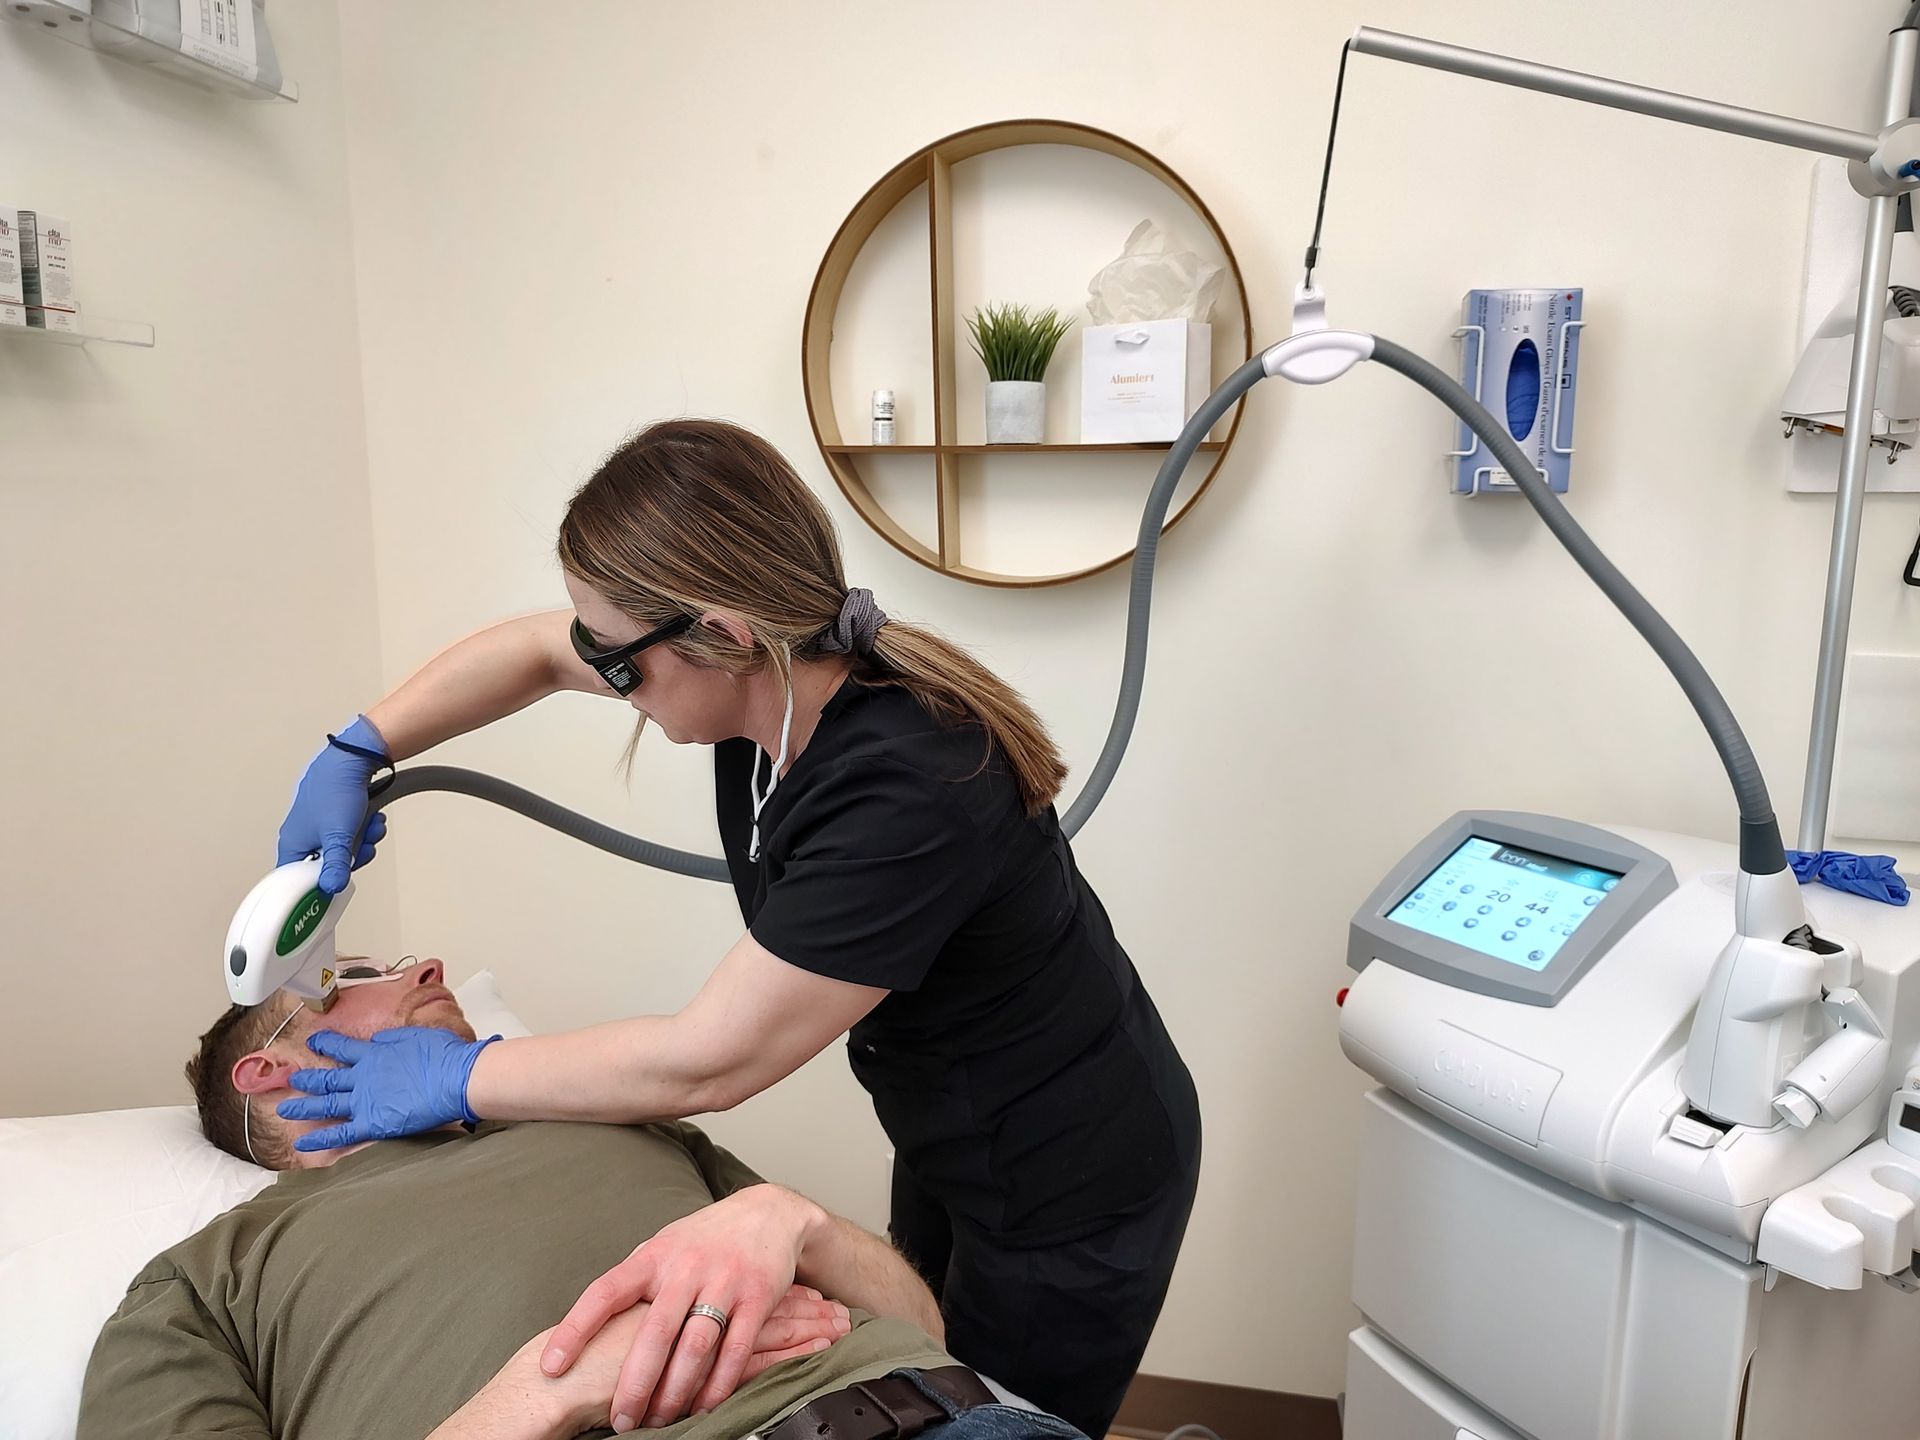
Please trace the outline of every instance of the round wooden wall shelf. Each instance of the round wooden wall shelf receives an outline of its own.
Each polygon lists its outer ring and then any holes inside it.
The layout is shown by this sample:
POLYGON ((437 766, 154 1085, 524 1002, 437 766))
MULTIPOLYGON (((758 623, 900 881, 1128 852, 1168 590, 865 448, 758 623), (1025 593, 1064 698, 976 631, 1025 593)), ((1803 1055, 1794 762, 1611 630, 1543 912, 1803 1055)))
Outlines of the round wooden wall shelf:
MULTIPOLYGON (((940 139, 900 163, 864 195, 837 231, 821 263, 808 301, 803 330, 803 379, 809 417, 823 457, 843 492, 866 521, 896 548, 927 567, 972 583, 1000 586, 1036 586, 1062 583, 1103 571, 1128 559, 1134 547, 1038 573, 1009 573, 969 562, 962 522, 962 497, 977 467, 1004 462, 1001 457, 1039 454, 1058 466, 1145 467, 1148 480, 1170 444, 1097 444, 989 445, 963 443, 955 393, 959 364, 977 364, 955 315, 953 167, 978 156, 1025 146, 1067 146, 1118 158, 1159 181, 1203 221, 1226 264, 1231 294, 1224 287, 1215 315, 1216 350, 1221 339, 1220 311, 1237 312, 1245 351, 1233 363, 1252 356, 1252 327, 1243 278, 1227 239, 1200 198, 1178 175, 1151 154, 1111 133, 1067 121, 1023 120, 979 126, 940 139), (924 186, 931 285, 931 442, 879 446, 849 442, 842 430, 832 391, 834 328, 844 289, 868 240, 924 186), (920 458, 931 466, 936 537, 921 538, 882 504, 868 473, 899 455, 920 458)), ((1224 438, 1204 443, 1213 463, 1168 515, 1167 529, 1179 521, 1212 482, 1240 424, 1241 406, 1235 406, 1224 438)), ((1063 357, 1086 314, 1074 306, 1077 324, 1062 343, 1063 357)), ((981 300, 1018 299, 1022 296, 990 295, 981 300)), ((1126 532, 1137 530, 1138 508, 1126 532)))

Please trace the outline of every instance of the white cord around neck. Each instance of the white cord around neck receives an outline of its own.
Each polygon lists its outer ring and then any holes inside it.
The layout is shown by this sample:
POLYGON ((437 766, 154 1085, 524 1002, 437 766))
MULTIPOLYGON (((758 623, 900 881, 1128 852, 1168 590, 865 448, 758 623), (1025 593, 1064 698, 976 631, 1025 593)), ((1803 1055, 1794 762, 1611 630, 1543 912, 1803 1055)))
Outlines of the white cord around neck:
POLYGON ((759 779, 760 760, 766 754, 756 741, 756 751, 750 781, 750 794, 752 802, 752 826, 748 856, 749 862, 758 862, 761 846, 759 821, 762 811, 776 789, 788 759, 790 734, 794 708, 793 686, 790 677, 787 683, 778 757, 773 762, 769 781, 763 794, 760 788, 759 779))

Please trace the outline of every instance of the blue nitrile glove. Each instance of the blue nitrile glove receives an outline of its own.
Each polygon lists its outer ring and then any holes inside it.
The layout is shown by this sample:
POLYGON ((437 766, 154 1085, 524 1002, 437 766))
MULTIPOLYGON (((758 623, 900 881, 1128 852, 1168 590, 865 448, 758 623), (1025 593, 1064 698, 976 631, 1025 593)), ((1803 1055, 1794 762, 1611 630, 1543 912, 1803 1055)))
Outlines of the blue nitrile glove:
POLYGON ((1896 871, 1893 857, 1885 855, 1860 856, 1847 852, 1822 851, 1817 852, 1787 851, 1787 857, 1800 883, 1816 881, 1835 889, 1897 906, 1905 906, 1911 897, 1908 885, 1896 871))
POLYGON ((282 1118, 300 1120, 333 1119, 347 1122, 301 1136, 295 1142, 295 1150, 316 1151, 425 1132, 459 1120, 472 1125, 478 1120, 465 1101, 470 1073, 481 1051, 501 1035, 471 1042, 438 1028, 406 1027, 379 1031, 368 1042, 329 1031, 316 1032, 306 1043, 315 1053, 340 1062, 339 1067, 302 1069, 290 1076, 289 1086, 306 1094, 281 1102, 276 1111, 282 1118))
POLYGON ((319 852, 323 862, 317 888, 330 895, 337 894, 347 885, 351 870, 369 862, 388 825, 383 811, 368 817, 368 783, 375 771, 388 763, 388 745, 363 714, 337 736, 332 736, 304 773, 278 837, 277 865, 285 865, 319 852))

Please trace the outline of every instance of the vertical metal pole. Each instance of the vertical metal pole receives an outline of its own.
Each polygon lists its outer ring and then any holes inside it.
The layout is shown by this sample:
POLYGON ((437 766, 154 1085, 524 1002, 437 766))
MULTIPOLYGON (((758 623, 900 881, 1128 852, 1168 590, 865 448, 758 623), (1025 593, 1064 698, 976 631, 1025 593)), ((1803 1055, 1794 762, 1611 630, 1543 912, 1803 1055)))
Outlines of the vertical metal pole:
MULTIPOLYGON (((1884 330, 1888 279, 1897 198, 1878 195, 1869 204, 1846 412, 1842 459, 1836 497, 1827 586, 1797 848, 1810 851, 1824 849, 1843 678, 1845 670, 1865 479, 1884 330)), ((1890 34, 1881 119, 1887 125, 1909 117, 1920 32, 1903 28, 1890 34)))

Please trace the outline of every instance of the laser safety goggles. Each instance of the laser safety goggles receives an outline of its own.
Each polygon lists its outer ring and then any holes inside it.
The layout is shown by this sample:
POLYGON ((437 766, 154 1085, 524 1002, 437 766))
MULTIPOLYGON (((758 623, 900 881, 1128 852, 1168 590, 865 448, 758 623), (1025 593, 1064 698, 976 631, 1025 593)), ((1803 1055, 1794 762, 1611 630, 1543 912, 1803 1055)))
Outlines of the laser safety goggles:
POLYGON ((378 983, 406 978, 406 972, 419 963, 418 956, 407 955, 387 967, 364 962, 354 962, 339 967, 336 972, 335 985, 337 989, 346 989, 370 983, 378 983))
POLYGON ((576 615, 570 627, 571 642, 579 658, 594 670, 619 696, 626 696, 640 686, 643 677, 633 660, 647 648, 677 636, 692 627, 695 622, 692 616, 681 615, 648 632, 635 641, 606 649, 599 648, 581 620, 576 615))

